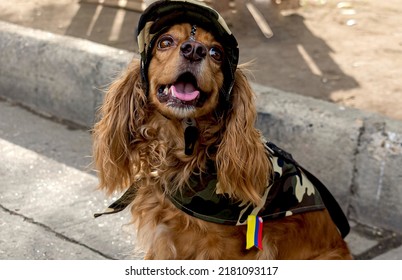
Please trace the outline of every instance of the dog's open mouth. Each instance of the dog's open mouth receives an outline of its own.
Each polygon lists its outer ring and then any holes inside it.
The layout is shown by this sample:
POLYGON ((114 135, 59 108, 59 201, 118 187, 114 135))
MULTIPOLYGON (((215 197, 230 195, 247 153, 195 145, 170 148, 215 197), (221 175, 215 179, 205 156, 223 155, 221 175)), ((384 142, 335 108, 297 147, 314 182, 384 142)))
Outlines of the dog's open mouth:
POLYGON ((198 88, 197 81, 193 74, 186 72, 180 76, 173 84, 165 85, 161 85, 158 89, 157 95, 158 99, 161 103, 166 103, 170 107, 174 107, 190 109, 196 107, 200 107, 203 102, 203 92, 198 88))

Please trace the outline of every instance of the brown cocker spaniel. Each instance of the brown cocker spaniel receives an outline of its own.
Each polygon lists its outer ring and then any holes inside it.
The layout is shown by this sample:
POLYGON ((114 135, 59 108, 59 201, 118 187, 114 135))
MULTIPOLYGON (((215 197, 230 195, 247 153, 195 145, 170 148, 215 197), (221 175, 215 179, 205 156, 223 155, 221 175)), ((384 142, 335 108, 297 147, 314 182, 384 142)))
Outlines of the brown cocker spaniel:
POLYGON ((126 71, 109 88, 100 111, 100 118, 94 128, 94 162, 99 173, 100 187, 108 192, 124 191, 124 196, 111 206, 106 213, 115 213, 130 204, 139 244, 146 252, 146 259, 350 259, 351 255, 318 187, 319 181, 295 162, 290 156, 271 143, 265 143, 254 125, 257 117, 253 93, 245 76, 237 66, 238 56, 237 43, 221 17, 214 10, 195 1, 158 1, 150 6, 143 14, 138 27, 138 41, 140 45, 141 60, 133 60, 126 71))

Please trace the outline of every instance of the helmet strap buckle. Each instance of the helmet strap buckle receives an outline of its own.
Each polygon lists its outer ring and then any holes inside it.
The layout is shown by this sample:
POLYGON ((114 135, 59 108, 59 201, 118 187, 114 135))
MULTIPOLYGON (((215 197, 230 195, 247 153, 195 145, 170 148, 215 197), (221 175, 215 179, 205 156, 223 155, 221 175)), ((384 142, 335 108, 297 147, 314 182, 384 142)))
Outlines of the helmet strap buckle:
POLYGON ((195 36, 197 29, 196 25, 192 25, 191 31, 190 35, 189 40, 194 41, 195 41, 195 36))

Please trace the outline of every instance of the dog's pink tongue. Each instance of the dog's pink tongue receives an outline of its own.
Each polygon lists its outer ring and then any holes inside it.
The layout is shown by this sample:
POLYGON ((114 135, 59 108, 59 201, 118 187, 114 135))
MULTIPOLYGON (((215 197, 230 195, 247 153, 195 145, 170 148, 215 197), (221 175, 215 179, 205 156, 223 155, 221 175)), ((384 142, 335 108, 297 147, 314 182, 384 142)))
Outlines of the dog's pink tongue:
POLYGON ((193 84, 189 83, 179 82, 173 85, 172 86, 172 92, 175 97, 183 101, 190 101, 194 100, 199 96, 200 92, 195 88, 193 84))

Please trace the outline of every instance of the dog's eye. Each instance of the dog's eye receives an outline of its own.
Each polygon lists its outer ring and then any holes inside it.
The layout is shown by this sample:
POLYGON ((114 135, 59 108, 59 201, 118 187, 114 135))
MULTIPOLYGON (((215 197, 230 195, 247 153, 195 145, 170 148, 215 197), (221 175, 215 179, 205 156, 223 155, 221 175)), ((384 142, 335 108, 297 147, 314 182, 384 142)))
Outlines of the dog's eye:
POLYGON ((209 51, 209 54, 215 61, 220 62, 223 60, 223 50, 218 47, 211 47, 209 51))
POLYGON ((158 47, 158 49, 163 49, 168 48, 174 45, 174 41, 172 37, 170 36, 162 36, 159 40, 157 45, 158 47))

